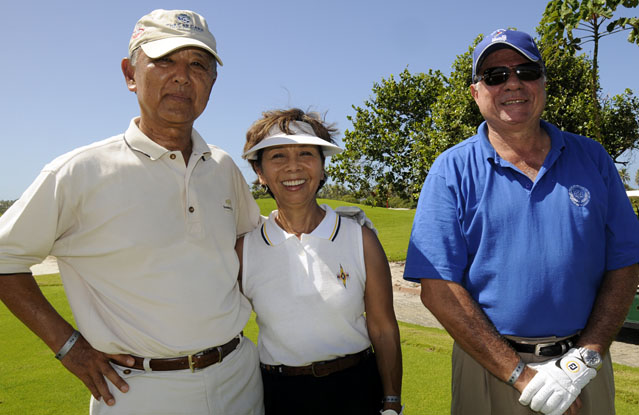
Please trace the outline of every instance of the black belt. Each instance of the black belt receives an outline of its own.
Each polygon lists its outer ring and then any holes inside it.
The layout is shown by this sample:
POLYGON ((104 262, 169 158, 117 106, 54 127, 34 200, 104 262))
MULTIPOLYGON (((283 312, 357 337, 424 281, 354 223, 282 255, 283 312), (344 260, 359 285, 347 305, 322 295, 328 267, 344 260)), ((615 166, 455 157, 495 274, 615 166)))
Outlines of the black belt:
POLYGON ((358 353, 348 355, 328 361, 316 362, 306 366, 297 367, 282 365, 270 365, 262 363, 260 365, 262 369, 268 372, 284 376, 298 376, 302 375, 318 377, 322 377, 356 366, 373 354, 373 349, 370 347, 358 353))
POLYGON ((553 342, 540 343, 536 344, 522 343, 517 342, 510 339, 506 339, 508 342, 517 352, 534 354, 538 356, 552 357, 562 355, 574 346, 578 338, 578 334, 569 338, 553 342))

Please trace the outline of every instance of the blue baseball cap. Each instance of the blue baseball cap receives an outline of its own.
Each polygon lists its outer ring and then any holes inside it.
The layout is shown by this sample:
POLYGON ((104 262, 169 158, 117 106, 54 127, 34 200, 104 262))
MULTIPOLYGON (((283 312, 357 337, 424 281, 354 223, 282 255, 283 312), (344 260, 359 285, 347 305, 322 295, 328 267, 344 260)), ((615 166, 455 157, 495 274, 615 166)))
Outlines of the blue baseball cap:
POLYGON ((477 70, 481 65, 484 59, 492 52, 499 49, 507 48, 511 48, 518 52, 528 59, 533 62, 539 62, 543 66, 543 61, 540 53, 534 41, 530 35, 524 32, 511 30, 499 29, 494 31, 483 39, 475 48, 473 54, 473 60, 472 77, 474 82, 477 70))

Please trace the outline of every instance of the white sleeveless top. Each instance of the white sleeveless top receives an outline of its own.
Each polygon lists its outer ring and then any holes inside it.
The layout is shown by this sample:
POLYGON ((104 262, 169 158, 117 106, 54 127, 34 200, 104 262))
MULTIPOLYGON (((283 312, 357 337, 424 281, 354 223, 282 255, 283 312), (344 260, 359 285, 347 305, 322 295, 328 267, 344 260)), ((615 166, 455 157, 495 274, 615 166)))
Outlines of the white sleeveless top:
POLYGON ((301 234, 301 239, 284 231, 275 221, 278 212, 274 210, 262 226, 244 236, 242 284, 244 293, 251 302, 256 313, 259 328, 258 347, 261 363, 274 365, 303 366, 316 361, 323 361, 358 352, 370 346, 364 311, 364 293, 366 280, 361 227, 353 220, 341 217, 326 205, 321 205, 326 212, 325 218, 311 234, 301 234))

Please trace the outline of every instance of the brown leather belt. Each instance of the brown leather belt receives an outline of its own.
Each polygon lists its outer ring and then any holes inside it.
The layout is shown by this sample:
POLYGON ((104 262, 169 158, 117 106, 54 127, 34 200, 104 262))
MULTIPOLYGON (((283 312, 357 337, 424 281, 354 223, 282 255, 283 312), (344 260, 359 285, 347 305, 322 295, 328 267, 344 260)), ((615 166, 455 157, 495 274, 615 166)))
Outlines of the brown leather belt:
MULTIPOLYGON (((192 355, 172 358, 150 359, 148 365, 152 371, 168 371, 189 369, 193 372, 196 369, 203 369, 213 364, 221 362, 226 356, 236 349, 240 341, 240 337, 237 336, 224 345, 214 347, 204 350, 192 355)), ((133 356, 135 363, 131 368, 141 370, 146 370, 144 367, 144 358, 133 356)))
POLYGON ((539 356, 553 357, 562 355, 568 351, 576 342, 578 338, 578 335, 554 342, 534 344, 522 343, 516 342, 510 339, 506 339, 509 343, 516 351, 524 353, 530 353, 539 356))
POLYGON ((276 374, 286 376, 295 376, 308 375, 316 377, 322 377, 356 366, 373 355, 373 349, 370 347, 358 353, 349 355, 327 361, 315 362, 306 366, 297 367, 282 365, 270 365, 261 363, 260 365, 263 370, 276 374))

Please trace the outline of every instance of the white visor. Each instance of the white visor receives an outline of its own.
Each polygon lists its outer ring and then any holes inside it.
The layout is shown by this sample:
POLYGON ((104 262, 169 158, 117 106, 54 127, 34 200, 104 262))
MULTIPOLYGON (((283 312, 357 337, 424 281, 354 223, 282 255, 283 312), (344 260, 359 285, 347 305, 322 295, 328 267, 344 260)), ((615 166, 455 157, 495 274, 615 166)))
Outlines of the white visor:
POLYGON ((288 124, 289 130, 294 134, 287 134, 279 129, 279 125, 274 125, 269 131, 268 136, 244 153, 242 157, 248 160, 257 160, 258 151, 269 147, 288 145, 313 145, 320 146, 325 157, 328 157, 343 151, 340 147, 316 136, 310 124, 303 122, 293 121, 288 124))

